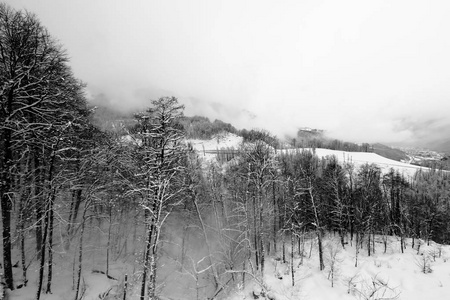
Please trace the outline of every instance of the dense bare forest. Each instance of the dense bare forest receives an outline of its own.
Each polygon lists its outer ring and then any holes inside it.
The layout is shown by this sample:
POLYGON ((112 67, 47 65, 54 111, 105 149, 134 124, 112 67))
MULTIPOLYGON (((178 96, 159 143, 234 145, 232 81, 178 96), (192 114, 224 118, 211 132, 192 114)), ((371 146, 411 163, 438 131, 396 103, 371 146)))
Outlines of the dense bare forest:
MULTIPOLYGON (((0 8, 0 186, 2 229, 2 261, 4 285, 11 290, 33 285, 38 300, 44 294, 52 293, 55 262, 67 261, 71 268, 73 299, 83 299, 83 268, 90 268, 121 283, 116 299, 157 299, 169 278, 160 275, 178 272, 191 277, 190 292, 199 299, 205 295, 210 299, 223 297, 229 289, 252 280, 264 283, 263 274, 268 255, 280 254, 280 260, 286 262, 290 260, 287 244, 305 248, 305 240, 317 241, 319 257, 317 268, 325 269, 322 240, 325 233, 339 236, 342 247, 352 244, 371 255, 375 249, 375 235, 407 237, 421 241, 450 242, 449 176, 445 172, 436 170, 418 172, 413 178, 406 178, 394 170, 384 175, 376 165, 367 165, 357 168, 351 163, 339 164, 335 157, 320 159, 312 151, 297 149, 281 152, 278 139, 264 131, 245 131, 246 141, 233 153, 219 152, 216 162, 206 164, 191 148, 186 135, 201 137, 211 128, 187 126, 182 107, 173 96, 150 101, 148 110, 136 114, 133 123, 104 130, 94 124, 95 110, 88 107, 82 83, 72 73, 67 56, 62 48, 32 14, 14 10, 2 4, 0 8), (126 261, 129 267, 113 274, 109 268, 112 261, 126 261), (37 272, 37 280, 29 281, 32 272, 37 272)), ((403 252, 405 246, 402 242, 399 251, 403 252)))

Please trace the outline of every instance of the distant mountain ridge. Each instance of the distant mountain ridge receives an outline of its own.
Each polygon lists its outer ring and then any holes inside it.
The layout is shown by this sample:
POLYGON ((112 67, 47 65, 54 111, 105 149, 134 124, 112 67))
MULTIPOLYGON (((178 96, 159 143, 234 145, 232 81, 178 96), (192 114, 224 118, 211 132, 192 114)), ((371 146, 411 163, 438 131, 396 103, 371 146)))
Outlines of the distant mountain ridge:
POLYGON ((436 151, 446 153, 444 154, 450 155, 450 138, 446 140, 440 140, 432 142, 429 143, 429 148, 430 148, 436 151))
POLYGON ((376 144, 372 144, 373 152, 381 156, 398 161, 403 161, 408 160, 408 155, 403 151, 399 149, 393 148, 380 143, 374 143, 376 144))

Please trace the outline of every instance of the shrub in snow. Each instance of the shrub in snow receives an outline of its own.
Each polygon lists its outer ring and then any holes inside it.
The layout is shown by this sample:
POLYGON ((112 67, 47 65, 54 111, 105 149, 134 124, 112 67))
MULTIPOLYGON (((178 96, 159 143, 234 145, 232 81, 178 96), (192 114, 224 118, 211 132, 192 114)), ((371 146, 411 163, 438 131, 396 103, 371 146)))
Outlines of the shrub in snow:
POLYGON ((331 282, 331 286, 334 287, 334 284, 336 280, 336 278, 338 278, 340 274, 340 265, 343 261, 341 257, 340 256, 341 250, 341 246, 339 242, 331 241, 327 244, 325 251, 325 258, 327 267, 329 272, 328 273, 328 278, 331 282))
POLYGON ((359 281, 355 288, 354 293, 358 298, 362 300, 389 299, 389 300, 398 299, 400 293, 394 288, 390 286, 388 281, 382 279, 377 275, 376 275, 368 279, 359 281))
POLYGON ((425 252, 418 257, 415 258, 415 264, 419 267, 421 272, 425 274, 432 273, 431 264, 431 258, 429 254, 425 252))
POLYGON ((437 247, 436 246, 432 248, 428 251, 429 258, 430 256, 433 260, 435 262, 437 257, 439 256, 439 251, 437 247))
POLYGON ((359 280, 359 275, 358 273, 350 277, 345 278, 344 281, 347 287, 347 293, 351 295, 355 295, 357 290, 357 284, 359 284, 360 278, 359 280))

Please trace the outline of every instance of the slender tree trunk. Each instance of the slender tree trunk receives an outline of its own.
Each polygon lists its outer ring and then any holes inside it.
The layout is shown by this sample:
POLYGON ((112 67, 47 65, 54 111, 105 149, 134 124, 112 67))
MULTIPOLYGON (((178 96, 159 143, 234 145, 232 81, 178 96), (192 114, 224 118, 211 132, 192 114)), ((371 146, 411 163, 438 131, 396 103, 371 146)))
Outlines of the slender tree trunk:
POLYGON ((318 241, 319 253, 319 259, 320 269, 321 271, 324 270, 325 266, 324 264, 323 253, 322 238, 322 234, 320 229, 318 229, 317 232, 318 241))
MULTIPOLYGON (((12 290, 14 289, 11 256, 11 220, 12 200, 13 198, 11 193, 12 189, 12 161, 13 157, 12 142, 12 130, 5 126, 2 131, 1 137, 3 141, 3 157, 1 157, 0 166, 2 168, 0 181, 0 195, 2 218, 3 263, 4 273, 3 275, 5 280, 6 286, 12 290)), ((12 114, 13 90, 12 87, 8 93, 7 102, 5 106, 7 115, 12 114)))
POLYGON ((343 228, 342 224, 340 224, 339 234, 340 236, 340 241, 343 249, 345 249, 344 231, 343 228))
MULTIPOLYGON (((18 211, 19 209, 19 219, 18 224, 20 245, 21 259, 22 273, 24 287, 25 286, 27 285, 27 269, 26 265, 25 244, 25 217, 24 206, 25 198, 27 198, 26 192, 23 192, 20 199, 19 206, 18 211)), ((22 184, 26 184, 23 181, 22 184)))
POLYGON ((107 278, 109 275, 109 262, 110 252, 111 236, 112 218, 112 209, 110 204, 109 209, 109 222, 108 233, 108 237, 106 251, 106 272, 107 278))
POLYGON ((28 279, 27 278, 27 268, 26 264, 25 245, 25 236, 23 231, 24 229, 25 228, 21 227, 21 232, 20 240, 21 258, 22 273, 23 281, 24 286, 27 286, 28 279))
POLYGON ((149 283, 147 289, 148 298, 151 300, 156 300, 155 295, 156 297, 156 275, 157 267, 156 263, 157 257, 157 247, 158 241, 159 229, 157 225, 152 225, 152 228, 153 227, 151 231, 154 233, 154 237, 149 250, 151 253, 150 258, 150 262, 149 283))
POLYGON ((305 240, 305 232, 304 229, 300 238, 301 240, 301 251, 299 251, 300 253, 300 265, 303 265, 304 256, 305 240))
POLYGON ((242 286, 244 290, 245 288, 245 277, 246 271, 245 273, 246 269, 246 259, 244 259, 243 264, 243 268, 244 272, 242 274, 242 286))
POLYGON ((261 254, 260 252, 261 267, 261 271, 262 279, 264 278, 265 258, 265 245, 264 228, 264 224, 263 220, 264 214, 264 208, 263 195, 262 184, 263 180, 264 179, 260 178, 260 182, 261 186, 257 189, 259 189, 258 196, 259 194, 259 222, 260 240, 261 254))
MULTIPOLYGON (((45 204, 45 214, 43 219, 44 223, 44 229, 42 233, 42 247, 40 251, 40 262, 39 279, 37 295, 37 300, 39 300, 42 288, 44 273, 45 259, 45 255, 47 236, 52 244, 53 216, 53 203, 55 199, 56 193, 56 188, 52 188, 53 173, 55 165, 55 158, 56 154, 55 149, 53 149, 48 173, 48 178, 46 182, 46 185, 48 193, 48 199, 45 204)), ((52 262, 52 248, 49 243, 49 272, 48 277, 47 288, 46 293, 51 293, 52 262)), ((54 146, 57 147, 58 143, 54 146)))
POLYGON ((403 248, 404 243, 404 239, 403 232, 400 233, 401 235, 400 239, 401 238, 400 242, 401 241, 400 245, 401 249, 401 252, 403 255, 404 251, 404 246, 403 248))
POLYGON ((372 253, 375 254, 375 233, 373 229, 372 232, 372 253))
POLYGON ((48 273, 47 286, 46 293, 52 293, 51 290, 52 277, 53 261, 53 236, 54 216, 54 212, 53 210, 54 202, 56 195, 56 191, 53 191, 52 199, 51 199, 48 219, 49 217, 48 224, 48 273))
POLYGON ((156 284, 157 264, 156 266, 157 259, 157 255, 159 239, 160 231, 160 223, 159 225, 161 214, 162 205, 162 201, 160 198, 159 193, 156 193, 157 196, 155 202, 154 208, 154 212, 155 216, 151 226, 151 234, 153 238, 151 245, 150 269, 149 284, 147 288, 149 299, 156 300, 156 284))
POLYGON ((273 236, 274 252, 276 256, 277 248, 277 207, 275 189, 275 183, 274 181, 272 185, 273 199, 273 210, 274 208, 273 217, 273 236))
POLYGON ((359 239, 360 237, 358 232, 356 232, 355 250, 355 267, 359 266, 358 265, 358 261, 359 247, 359 239))
POLYGON ((254 236, 254 246, 255 254, 256 270, 259 270, 259 254, 258 247, 259 249, 258 238, 257 219, 257 215, 258 217, 256 210, 257 205, 256 202, 256 197, 253 196, 253 218, 254 236))
POLYGON ((73 225, 76 223, 78 215, 79 208, 81 204, 82 200, 82 189, 77 189, 75 195, 75 202, 72 215, 71 226, 71 230, 70 234, 72 234, 73 230, 73 225))
POLYGON ((292 230, 291 232, 291 274, 292 286, 296 285, 295 284, 294 264, 294 234, 292 230))
POLYGON ((147 280, 147 276, 149 268, 150 247, 151 243, 152 235, 151 237, 152 232, 150 231, 149 218, 149 214, 148 210, 145 210, 145 217, 144 215, 145 221, 145 229, 146 227, 148 233, 147 238, 146 245, 145 243, 144 260, 144 265, 142 281, 141 286, 140 300, 144 300, 145 298, 145 290, 147 280))
POLYGON ((312 189, 312 184, 310 180, 309 186, 310 184, 309 193, 309 194, 311 202, 314 212, 316 227, 316 233, 318 238, 319 254, 319 268, 321 271, 325 268, 324 263, 323 257, 322 240, 322 234, 319 219, 316 205, 312 189))
POLYGON ((260 237, 261 257, 261 272, 262 278, 264 277, 265 259, 265 248, 263 234, 262 232, 260 233, 261 239, 260 237))
MULTIPOLYGON (((70 211, 67 228, 67 232, 69 236, 70 237, 72 233, 74 225, 76 221, 80 204, 81 204, 82 198, 81 199, 82 193, 82 189, 79 189, 72 191, 72 193, 70 211)), ((75 165, 75 172, 79 172, 80 170, 80 153, 77 153, 77 155, 75 165)))
POLYGON ((69 235, 70 233, 72 220, 72 216, 74 207, 75 199, 75 195, 76 191, 72 191, 71 194, 71 202, 69 211, 68 222, 66 228, 67 234, 69 235))
POLYGON ((45 259, 45 250, 47 234, 49 223, 49 219, 47 215, 49 214, 49 206, 48 204, 46 211, 46 215, 43 221, 44 221, 44 229, 42 233, 43 234, 41 247, 40 252, 40 258, 39 271, 38 288, 36 296, 36 300, 39 300, 41 294, 43 282, 44 275, 45 259))
POLYGON ((10 227, 11 221, 11 211, 12 207, 11 200, 9 197, 10 179, 2 178, 3 186, 2 184, 1 199, 2 223, 3 228, 2 232, 3 238, 3 261, 5 283, 9 289, 14 290, 13 279, 12 267, 11 258, 11 237, 10 233, 11 229, 10 227))
POLYGON ((197 194, 194 190, 193 193, 193 198, 192 196, 193 201, 197 214, 199 220, 201 225, 202 231, 202 233, 205 239, 205 241, 207 248, 209 260, 209 263, 212 269, 212 273, 214 281, 215 288, 216 290, 219 286, 218 276, 217 271, 213 263, 212 258, 212 249, 208 238, 206 229, 197 201, 197 194))
POLYGON ((33 153, 34 157, 34 190, 35 194, 34 196, 36 220, 36 227, 35 231, 36 239, 36 246, 37 258, 40 259, 42 247, 43 229, 44 223, 43 225, 44 213, 44 205, 45 201, 43 195, 43 185, 42 180, 43 176, 41 168, 42 166, 40 162, 37 148, 35 148, 33 153))
POLYGON ((78 297, 80 292, 81 276, 82 272, 83 252, 83 240, 85 228, 86 218, 86 214, 88 210, 90 204, 90 200, 86 199, 84 206, 82 217, 81 229, 80 234, 79 242, 78 261, 77 284, 76 282, 76 292, 74 300, 78 300, 78 297))

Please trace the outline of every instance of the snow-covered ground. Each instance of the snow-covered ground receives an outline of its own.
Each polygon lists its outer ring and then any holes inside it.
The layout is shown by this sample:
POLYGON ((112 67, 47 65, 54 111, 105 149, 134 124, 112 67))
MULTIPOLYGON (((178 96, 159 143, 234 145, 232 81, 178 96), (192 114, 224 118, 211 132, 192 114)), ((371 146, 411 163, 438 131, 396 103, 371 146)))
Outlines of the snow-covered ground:
MULTIPOLYGON (((291 248, 286 251, 287 263, 282 263, 280 251, 268 259, 264 278, 266 294, 271 296, 265 299, 285 300, 298 299, 325 299, 329 300, 362 299, 405 299, 412 300, 435 299, 448 299, 450 292, 450 277, 449 246, 442 246, 433 243, 429 246, 422 245, 418 253, 417 248, 417 240, 413 250, 411 238, 406 240, 406 249, 401 253, 399 239, 390 236, 386 254, 380 237, 377 237, 376 250, 375 254, 368 256, 365 244, 358 255, 358 266, 355 268, 355 245, 347 244, 344 250, 335 237, 328 237, 325 242, 325 270, 320 271, 317 247, 315 239, 306 242, 302 265, 300 265, 301 258, 296 244, 294 248, 294 287, 292 283, 290 258, 291 248), (330 253, 336 253, 335 260, 334 282, 332 288, 331 263, 330 253), (424 258, 429 265, 431 273, 422 273, 424 258), (309 258, 311 248, 313 253, 309 258)), ((254 299, 253 291, 261 291, 261 287, 256 282, 246 284, 245 289, 239 288, 234 290, 227 300, 254 299)))

